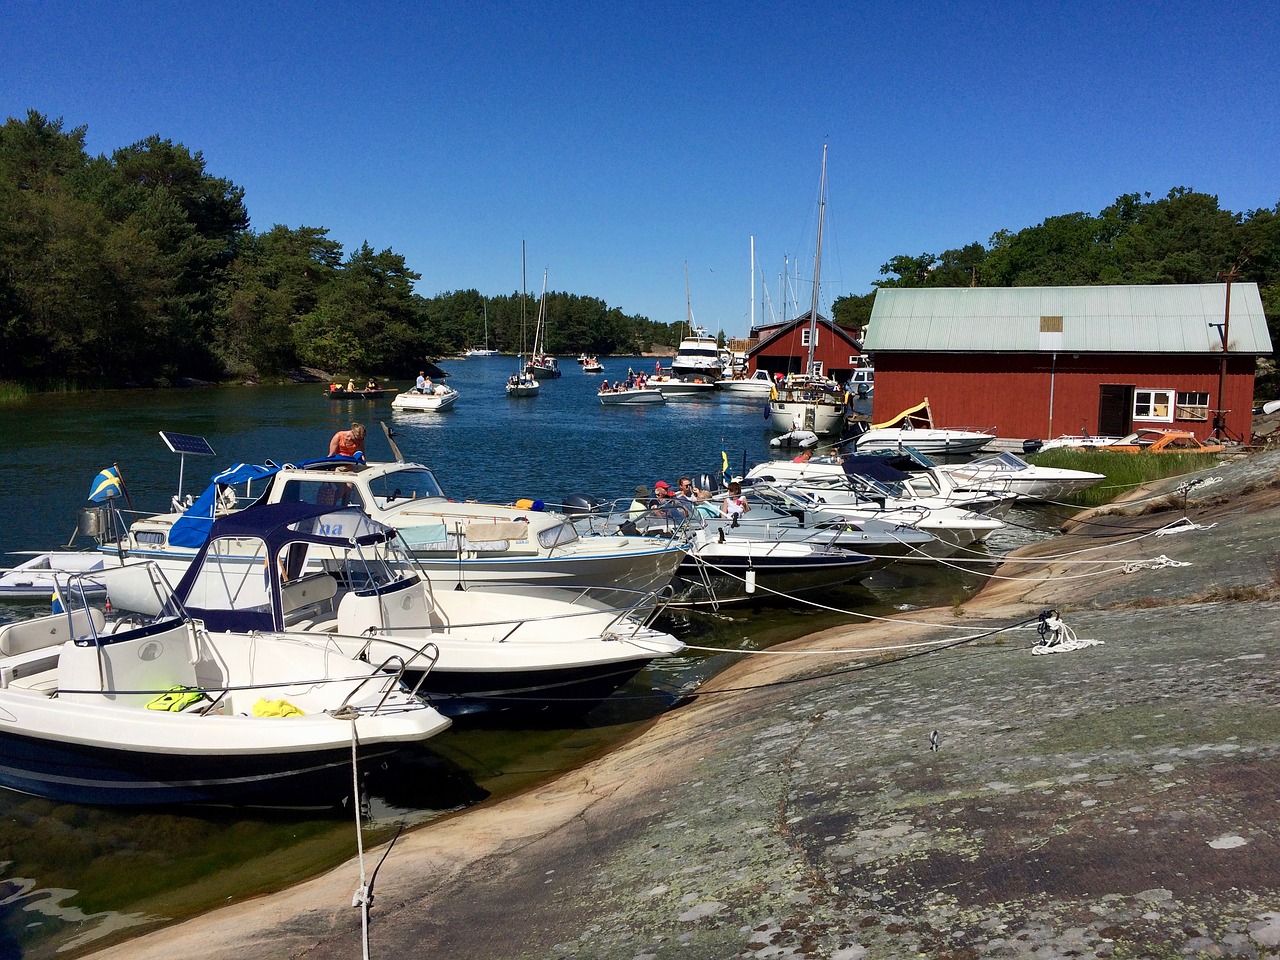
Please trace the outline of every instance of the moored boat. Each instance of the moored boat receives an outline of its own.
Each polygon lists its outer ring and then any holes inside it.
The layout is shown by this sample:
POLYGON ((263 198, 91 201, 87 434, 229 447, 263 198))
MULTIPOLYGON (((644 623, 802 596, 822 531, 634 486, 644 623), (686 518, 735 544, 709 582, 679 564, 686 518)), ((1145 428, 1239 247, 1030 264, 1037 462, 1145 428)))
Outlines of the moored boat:
POLYGON ((600 404, 604 406, 621 406, 659 404, 664 402, 663 392, 655 387, 633 387, 620 390, 607 390, 601 391, 597 394, 600 404))
MULTIPOLYGON (((0 731, 0 786, 60 802, 128 805, 190 803, 331 806, 351 797, 353 757, 364 761, 428 739, 448 727, 450 720, 402 687, 400 674, 348 658, 325 644, 208 630, 165 596, 163 613, 152 622, 133 619, 108 623, 99 609, 81 603, 83 592, 75 579, 63 591, 71 604, 65 613, 0 626, 0 710, 7 719, 0 731)), ((168 587, 151 565, 134 565, 87 574, 111 590, 121 578, 141 578, 153 587, 168 587)))
POLYGON ((922 402, 880 423, 876 423, 867 428, 865 424, 855 424, 854 446, 860 451, 891 450, 907 446, 929 456, 939 455, 954 456, 975 454, 997 438, 994 434, 982 431, 935 427, 929 401, 927 397, 922 402))
POLYGON ((756 397, 768 397, 773 390, 774 382, 766 370, 759 369, 749 376, 737 376, 719 379, 715 383, 716 388, 726 393, 744 395, 756 397))

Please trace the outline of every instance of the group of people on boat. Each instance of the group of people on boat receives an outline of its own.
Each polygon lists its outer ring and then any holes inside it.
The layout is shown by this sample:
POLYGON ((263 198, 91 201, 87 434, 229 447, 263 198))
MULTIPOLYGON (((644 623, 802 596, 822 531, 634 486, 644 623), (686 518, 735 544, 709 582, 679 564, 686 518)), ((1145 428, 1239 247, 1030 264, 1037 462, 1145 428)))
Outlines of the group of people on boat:
POLYGON ((611 386, 608 380, 602 381, 598 393, 619 393, 634 389, 645 389, 648 383, 648 379, 644 373, 637 374, 629 368, 627 377, 623 380, 618 380, 611 386))
POLYGON ((420 372, 411 391, 420 394, 441 396, 449 392, 449 388, 443 384, 434 384, 430 377, 426 376, 424 370, 420 372))
POLYGON ((349 378, 348 382, 344 388, 340 382, 330 382, 329 387, 329 393, 355 393, 363 391, 378 391, 382 390, 381 385, 373 378, 369 378, 363 388, 357 386, 354 378, 349 378))
MULTIPOLYGON (((632 519, 649 513, 679 521, 696 512, 709 516, 715 516, 715 504, 708 503, 715 495, 715 491, 697 487, 689 476, 681 476, 674 488, 665 480, 656 481, 651 489, 645 486, 636 487, 634 496, 627 513, 632 519)), ((720 503, 719 516, 735 521, 749 511, 749 505, 738 481, 731 481, 720 503)))

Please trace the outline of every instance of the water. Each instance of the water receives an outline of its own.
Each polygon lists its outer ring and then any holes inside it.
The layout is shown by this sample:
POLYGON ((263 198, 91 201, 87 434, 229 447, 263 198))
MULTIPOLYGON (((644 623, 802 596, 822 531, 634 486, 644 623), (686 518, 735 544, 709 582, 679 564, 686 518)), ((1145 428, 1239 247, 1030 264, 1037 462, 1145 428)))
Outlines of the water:
MULTIPOLYGON (((557 503, 573 493, 630 500, 634 486, 721 471, 722 449, 735 472, 768 456, 765 402, 714 395, 640 407, 600 407, 595 385, 652 366, 652 360, 609 358, 603 375, 584 375, 570 358, 560 379, 544 383, 538 397, 511 399, 502 389, 516 362, 506 356, 444 363, 461 397, 454 410, 439 414, 393 412, 388 401, 328 401, 319 384, 46 395, 0 411, 0 428, 11 449, 0 469, 0 551, 55 549, 68 543, 94 476, 117 462, 137 510, 160 511, 178 489, 199 493, 212 474, 235 462, 296 461, 324 455, 333 432, 359 420, 369 428, 367 452, 371 460, 391 457, 379 421, 387 422, 404 457, 431 465, 450 496, 509 502, 522 496, 557 503), (180 460, 158 438, 161 430, 206 436, 217 456, 180 460)), ((144 812, 59 805, 0 792, 0 815, 6 825, 0 859, 0 956, 51 956, 58 948, 99 945, 111 931, 182 915, 295 881, 355 853, 351 815, 199 810, 144 812)), ((389 770, 372 770, 373 835, 387 834, 396 821, 421 822, 444 810, 524 787, 593 757, 669 704, 674 696, 738 658, 697 653, 658 665, 578 723, 463 723, 389 770)), ((842 615, 814 609, 738 609, 680 615, 665 626, 692 644, 724 650, 755 649, 848 620, 842 615)), ((962 601, 980 585, 982 576, 942 566, 878 571, 863 585, 823 593, 826 604, 873 613, 962 601)), ((996 549, 1042 535, 1054 522, 1039 511, 1020 511, 996 549)), ((33 615, 37 607, 0 605, 0 620, 33 615)))

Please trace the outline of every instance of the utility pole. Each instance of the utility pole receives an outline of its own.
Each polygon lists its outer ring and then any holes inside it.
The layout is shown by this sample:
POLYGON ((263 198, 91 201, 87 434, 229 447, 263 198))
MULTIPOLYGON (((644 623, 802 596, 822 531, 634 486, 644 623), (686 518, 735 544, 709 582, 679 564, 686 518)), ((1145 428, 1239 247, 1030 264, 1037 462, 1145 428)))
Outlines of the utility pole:
POLYGON ((1225 281, 1225 306, 1224 319, 1221 324, 1209 324, 1217 328, 1222 347, 1217 394, 1217 407, 1214 412, 1213 429, 1210 436, 1220 441, 1230 439, 1225 423, 1227 411, 1224 406, 1224 399, 1228 365, 1231 288, 1232 282, 1238 277, 1241 268, 1248 258, 1243 254, 1229 270, 1219 273, 1218 278, 1225 281))

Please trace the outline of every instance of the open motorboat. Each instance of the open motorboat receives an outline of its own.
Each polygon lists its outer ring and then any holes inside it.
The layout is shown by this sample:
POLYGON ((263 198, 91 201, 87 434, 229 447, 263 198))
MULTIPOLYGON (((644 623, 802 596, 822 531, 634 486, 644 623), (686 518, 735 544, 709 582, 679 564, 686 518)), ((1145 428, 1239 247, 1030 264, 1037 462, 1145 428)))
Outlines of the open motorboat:
MULTIPOLYGON (((0 570, 0 600, 40 600, 48 603, 53 597, 57 581, 65 583, 70 575, 85 573, 103 569, 108 560, 101 553, 81 551, 51 551, 31 554, 11 568, 0 570)), ((104 594, 105 590, 100 583, 86 582, 83 588, 96 594, 104 594)))
POLYGON ((668 374, 646 376, 644 381, 646 388, 656 388, 666 397, 684 397, 709 394, 715 391, 715 381, 709 377, 698 375, 684 377, 668 374))
POLYGON ((939 466, 937 469, 951 477, 959 487, 988 491, 1011 493, 1022 499, 1031 500, 1063 500, 1104 480, 1106 475, 1078 470, 1033 465, 1013 453, 1005 452, 961 464, 939 466))
POLYGON ((447 410, 453 407, 459 396, 459 391, 444 384, 438 384, 426 392, 412 388, 397 395, 392 402, 393 410, 435 412, 447 410))
POLYGON ((1075 449, 1080 448, 1089 449, 1108 446, 1119 442, 1122 438, 1118 436, 1096 436, 1084 434, 1085 435, 1063 435, 1041 443, 1036 447, 1036 452, 1043 452, 1055 449, 1075 449))
POLYGON ((313 642, 247 633, 211 631, 169 598, 166 580, 151 564, 135 564, 82 575, 62 585, 65 612, 0 626, 0 786, 60 802, 111 804, 213 803, 332 806, 352 797, 353 756, 365 761, 427 739, 446 729, 451 721, 402 686, 398 663, 366 663, 346 657, 319 637, 313 642), (159 591, 161 614, 154 620, 129 619, 108 623, 83 586, 91 579, 114 594, 127 578, 159 591))
POLYGON ((184 510, 140 518, 125 526, 112 502, 96 509, 107 513, 95 522, 100 549, 111 555, 121 553, 136 559, 155 559, 175 582, 206 538, 214 518, 257 500, 266 503, 300 502, 324 506, 359 506, 377 520, 400 529, 415 558, 439 589, 488 581, 582 587, 609 585, 647 592, 660 589, 671 579, 683 553, 669 540, 630 536, 580 537, 571 519, 536 502, 516 506, 449 500, 429 467, 404 461, 369 463, 360 458, 336 456, 281 468, 242 464, 216 475, 201 497, 184 510), (243 503, 234 491, 249 483, 243 503))
POLYGON ((661 404, 665 399, 662 391, 654 387, 633 387, 631 388, 602 390, 597 394, 600 403, 605 406, 661 404))
POLYGON ((595 357, 591 357, 584 360, 580 360, 582 371, 589 374, 604 372, 604 365, 595 357))
POLYGON ((912 407, 883 422, 872 424, 869 429, 862 424, 854 424, 855 434, 853 441, 859 451, 891 450, 907 445, 926 455, 970 455, 978 452, 995 439, 994 434, 978 431, 934 427, 929 401, 926 397, 923 402, 912 407))
POLYGON ((399 657, 409 683, 447 716, 499 709, 588 708, 609 695, 652 660, 679 654, 685 645, 649 625, 659 606, 655 594, 634 594, 624 606, 608 602, 592 591, 487 585, 462 591, 437 589, 402 560, 397 532, 353 508, 332 509, 305 504, 281 503, 251 507, 219 519, 176 589, 186 609, 213 630, 251 631, 321 642, 345 656, 379 664, 399 657))
POLYGON ((762 369, 758 369, 751 375, 734 376, 720 379, 715 382, 716 389, 729 394, 756 397, 768 397, 773 389, 774 383, 768 372, 762 369))

